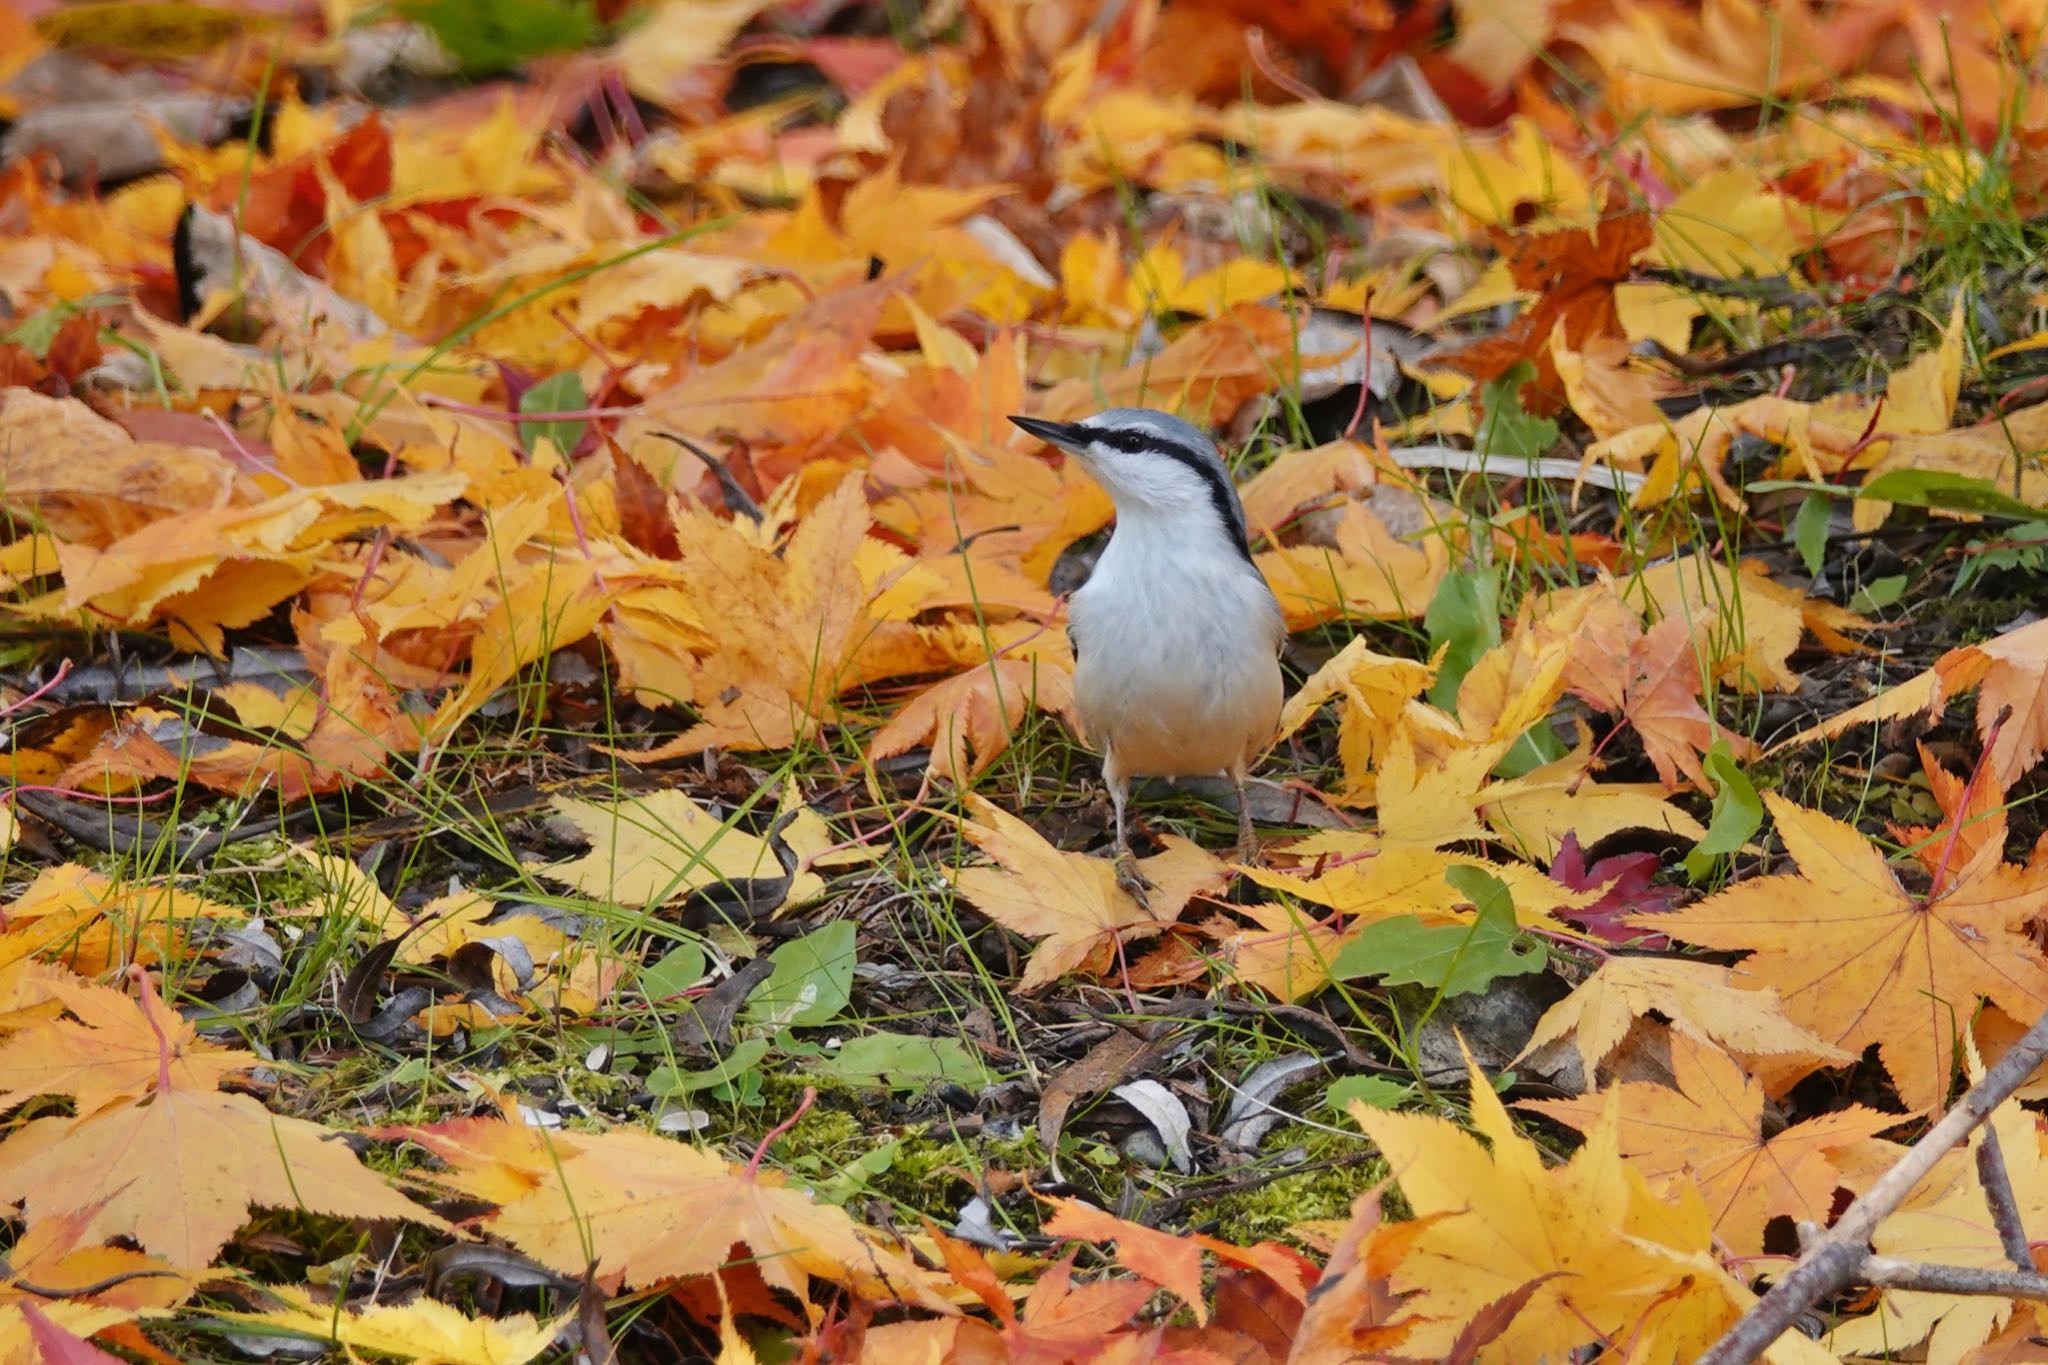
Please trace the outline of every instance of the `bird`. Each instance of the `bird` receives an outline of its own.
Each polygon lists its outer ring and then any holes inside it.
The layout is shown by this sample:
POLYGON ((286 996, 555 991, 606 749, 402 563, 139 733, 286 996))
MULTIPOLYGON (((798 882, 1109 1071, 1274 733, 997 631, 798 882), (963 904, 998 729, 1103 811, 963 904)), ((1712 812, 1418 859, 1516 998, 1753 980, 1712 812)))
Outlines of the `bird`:
POLYGON ((1108 492, 1116 511, 1115 527, 1090 576, 1070 597, 1068 634, 1075 653, 1074 699, 1084 737, 1098 749, 1115 819, 1115 883, 1147 909, 1150 888, 1129 846, 1127 807, 1132 778, 1228 775, 1236 790, 1239 818, 1238 859, 1256 857, 1257 843, 1245 787, 1249 767, 1275 735, 1285 692, 1278 656, 1287 632, 1280 604, 1252 558, 1244 509, 1216 444, 1199 428, 1171 414, 1144 408, 1115 407, 1071 423, 1013 415, 1012 424, 1073 457, 1108 492))

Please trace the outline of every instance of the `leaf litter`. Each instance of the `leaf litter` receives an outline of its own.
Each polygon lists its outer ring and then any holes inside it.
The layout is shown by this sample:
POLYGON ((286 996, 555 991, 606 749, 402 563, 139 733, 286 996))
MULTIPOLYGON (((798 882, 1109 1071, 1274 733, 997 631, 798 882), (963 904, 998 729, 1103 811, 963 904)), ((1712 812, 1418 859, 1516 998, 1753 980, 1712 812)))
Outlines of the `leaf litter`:
MULTIPOLYGON (((436 1361, 763 1359, 1691 1360, 1741 1317, 1787 1259, 2048 1005, 2048 874, 2041 860, 2047 425, 2038 8, 1639 3, 1289 7, 719 0, 55 5, 0 13, 0 709, 11 790, 0 806, 0 1198, 12 1213, 0 1345, 9 1360, 341 1352, 436 1361), (1076 721, 1064 608, 1113 519, 1101 489, 1008 424, 1128 403, 1173 410, 1219 435, 1288 625, 1289 702, 1258 793, 1265 858, 1226 864, 1221 786, 1139 794, 1148 906, 1119 890, 1102 850, 1108 808, 1076 721)), ((1896 1287, 1819 1303, 1823 1335, 1782 1337, 1769 1360, 2019 1358, 2035 1311, 2010 1297, 1896 1287)), ((1875 1231, 1881 1255, 1995 1269, 2008 1259, 1972 1152, 1956 1150, 1875 1231)), ((2023 1222, 2040 1235, 2043 1135, 2011 1099, 1990 1119, 2023 1222)))

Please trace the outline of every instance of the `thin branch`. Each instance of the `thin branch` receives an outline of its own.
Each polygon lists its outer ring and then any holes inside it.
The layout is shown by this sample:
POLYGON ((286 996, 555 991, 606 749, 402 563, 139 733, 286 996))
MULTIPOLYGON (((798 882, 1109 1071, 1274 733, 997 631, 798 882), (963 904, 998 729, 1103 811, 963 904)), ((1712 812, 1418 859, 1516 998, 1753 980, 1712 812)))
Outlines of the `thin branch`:
POLYGON ((2042 1015, 2011 1050, 1846 1211, 1838 1222, 1809 1246, 1796 1266, 1770 1289, 1724 1336, 1698 1358, 1697 1365, 1747 1365, 1760 1357, 1808 1308, 1853 1282, 1865 1264, 1871 1234, 1943 1157, 1986 1119, 2048 1055, 2048 1014, 2042 1015))
POLYGON ((2048 1300, 2048 1277, 2037 1273, 1988 1268, 1929 1264, 1894 1260, 1879 1256, 1866 1257, 1853 1277, 1856 1282, 1878 1287, 1934 1293, 2048 1300))
POLYGON ((1987 1127, 1983 1130, 1976 1156, 1977 1169, 1990 1214, 2006 1254, 2020 1272, 2032 1276, 2035 1270, 2030 1245, 1995 1129, 1987 1127))

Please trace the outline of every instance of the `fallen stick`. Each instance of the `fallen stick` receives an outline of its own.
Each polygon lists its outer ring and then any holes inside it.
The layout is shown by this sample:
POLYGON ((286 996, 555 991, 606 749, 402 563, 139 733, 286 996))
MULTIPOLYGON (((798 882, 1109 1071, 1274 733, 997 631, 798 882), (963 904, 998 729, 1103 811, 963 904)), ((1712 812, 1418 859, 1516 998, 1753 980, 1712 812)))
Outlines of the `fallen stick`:
MULTIPOLYGON (((2048 1014, 2044 1014, 1993 1067, 1827 1230, 1810 1241, 1797 1264, 1696 1361, 1696 1365, 1747 1365, 1760 1357, 1808 1308, 1872 1272, 1869 1282, 1916 1288, 1931 1286, 1930 1273, 1941 1271, 1943 1286, 1960 1286, 1967 1278, 1983 1288, 1942 1287, 1935 1292, 2012 1294, 2017 1297, 2036 1297, 2016 1287, 2024 1279, 2029 1290, 2043 1278, 2027 1273, 1926 1266, 1872 1256, 1867 1249, 1875 1229, 1927 1175, 1937 1162, 1982 1123, 2048 1056, 2048 1014)), ((1996 1189, 1987 1181, 1987 1194, 1995 1220, 2001 1220, 1996 1189)))

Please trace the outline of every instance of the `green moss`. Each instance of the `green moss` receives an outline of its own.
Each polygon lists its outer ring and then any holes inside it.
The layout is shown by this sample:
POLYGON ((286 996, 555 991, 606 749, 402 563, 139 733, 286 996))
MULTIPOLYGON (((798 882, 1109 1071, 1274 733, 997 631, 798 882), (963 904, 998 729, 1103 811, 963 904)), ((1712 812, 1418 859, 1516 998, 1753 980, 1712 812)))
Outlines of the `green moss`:
POLYGON ((1295 1146, 1306 1151, 1304 1166, 1315 1167, 1248 1189, 1222 1194, 1211 1201, 1197 1201, 1186 1207, 1190 1221, 1213 1224, 1213 1235, 1242 1246, 1267 1240, 1298 1241, 1289 1230, 1307 1220, 1348 1220, 1354 1199, 1387 1176, 1387 1165, 1379 1158, 1337 1166, 1318 1166, 1320 1162, 1354 1156, 1364 1141, 1303 1127, 1282 1127, 1267 1139, 1268 1150, 1281 1151, 1295 1146))
POLYGON ((330 894, 329 883, 314 862, 291 854, 288 840, 272 835, 232 844, 213 861, 235 863, 230 869, 201 876, 193 890, 211 900, 247 908, 254 914, 267 914, 278 908, 294 908, 309 905, 330 894))
POLYGON ((2015 619, 2038 605, 2038 596, 2023 593, 2000 596, 1985 596, 1963 593, 1939 602, 1938 607, 1956 647, 1978 643, 1997 635, 2015 619))

